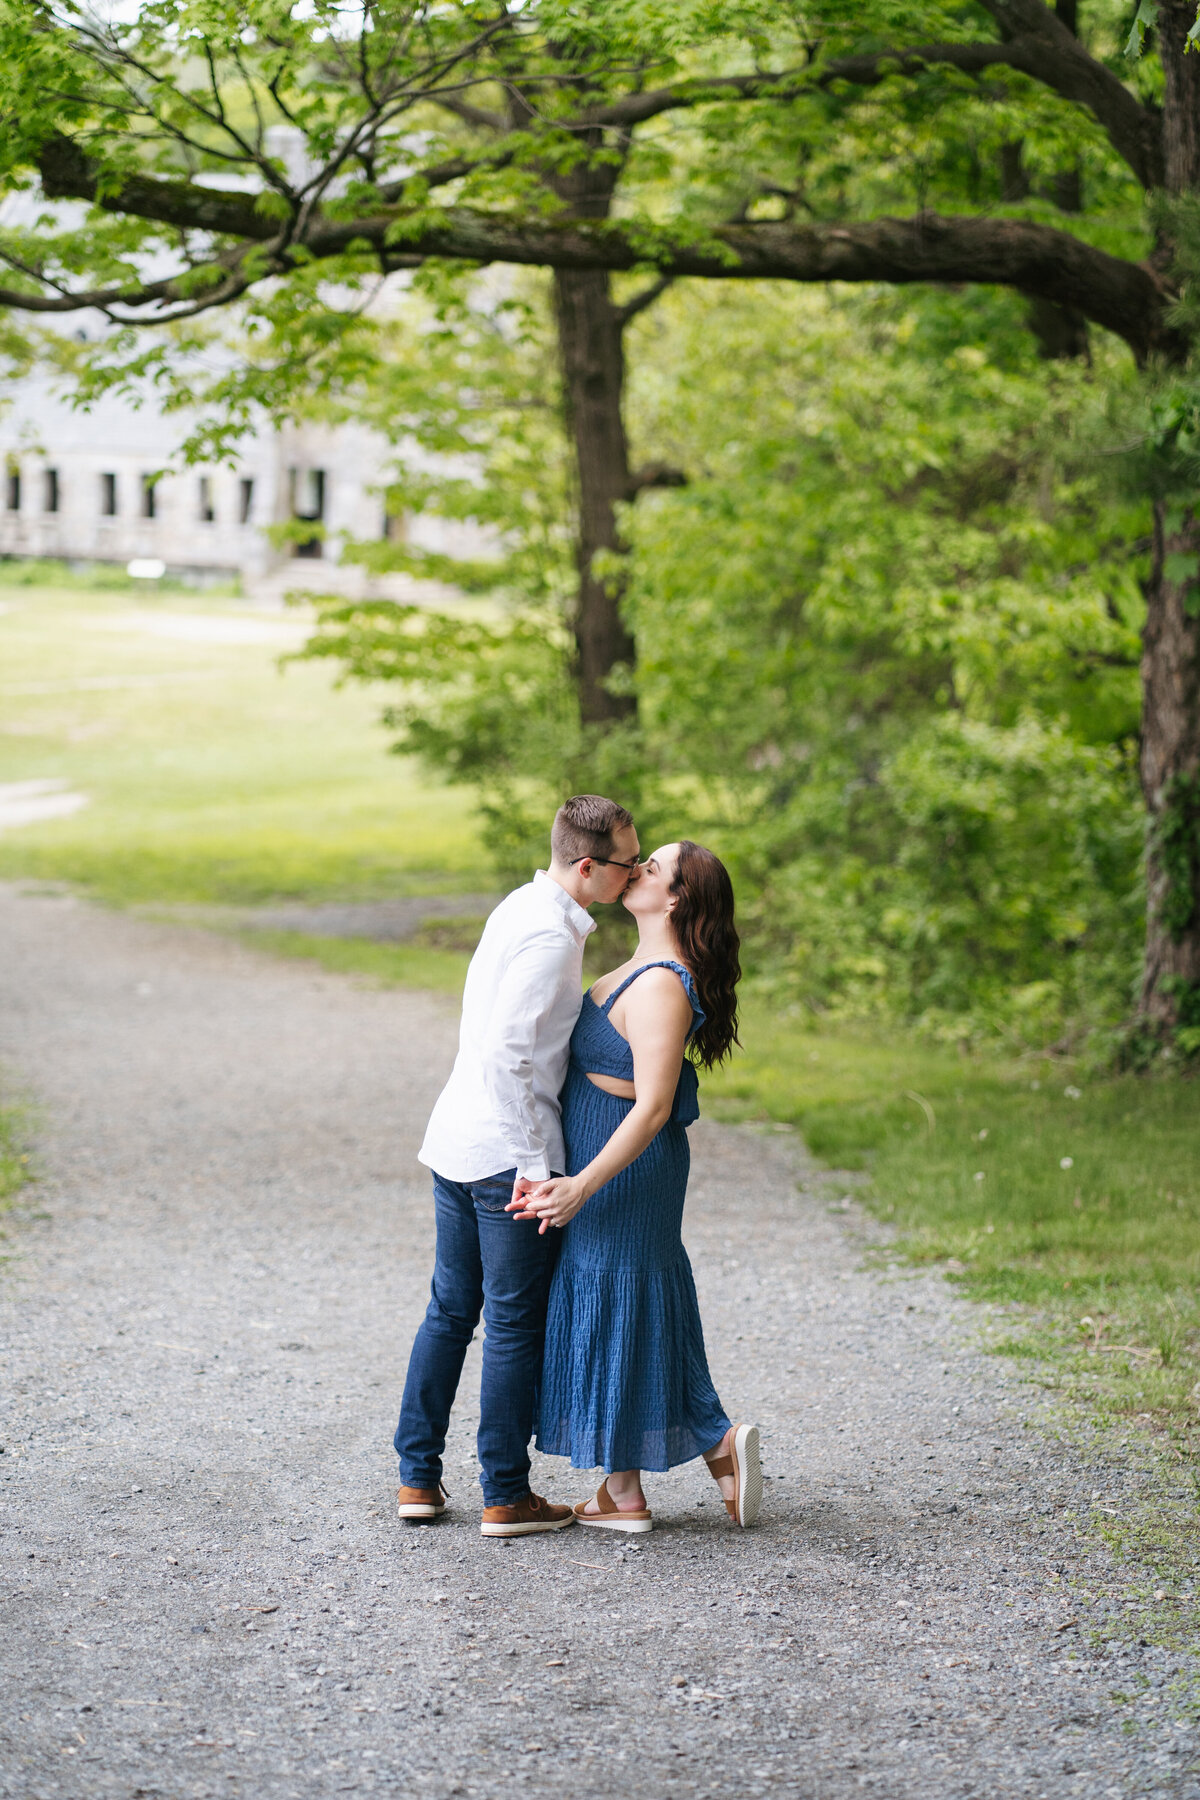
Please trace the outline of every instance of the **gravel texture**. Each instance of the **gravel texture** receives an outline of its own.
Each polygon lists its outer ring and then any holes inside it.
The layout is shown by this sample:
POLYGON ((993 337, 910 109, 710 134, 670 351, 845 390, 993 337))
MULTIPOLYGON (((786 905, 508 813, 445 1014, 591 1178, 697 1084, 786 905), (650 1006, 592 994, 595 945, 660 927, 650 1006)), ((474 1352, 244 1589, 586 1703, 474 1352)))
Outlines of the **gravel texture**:
MULTIPOLYGON (((864 1223, 845 1183, 811 1168, 791 1135, 702 1123, 693 1133, 695 1174, 687 1224, 716 1383, 727 1408, 762 1425, 768 1479, 760 1527, 739 1535, 700 1467, 651 1478, 655 1533, 629 1542, 575 1528, 546 1539, 481 1540, 473 1450, 474 1345, 448 1453, 452 1510, 433 1528, 395 1520, 390 1435, 409 1343, 426 1296, 432 1212, 414 1147, 453 1050, 456 1010, 435 997, 374 990, 195 931, 104 913, 63 895, 0 890, 0 1051, 41 1107, 41 1181, 11 1229, 0 1295, 7 1392, 3 1450, 5 1587, 0 1793, 8 1797, 450 1795, 846 1796, 1200 1796, 1193 1730, 1178 1720, 1171 1653, 1091 1637, 1127 1577, 1071 1522, 1100 1490, 1119 1505, 1121 1470, 1089 1464, 1038 1426, 1027 1389, 971 1347, 975 1318, 935 1277, 861 1270, 864 1223)), ((555 1498, 578 1498, 594 1483, 545 1458, 534 1479, 555 1498)))

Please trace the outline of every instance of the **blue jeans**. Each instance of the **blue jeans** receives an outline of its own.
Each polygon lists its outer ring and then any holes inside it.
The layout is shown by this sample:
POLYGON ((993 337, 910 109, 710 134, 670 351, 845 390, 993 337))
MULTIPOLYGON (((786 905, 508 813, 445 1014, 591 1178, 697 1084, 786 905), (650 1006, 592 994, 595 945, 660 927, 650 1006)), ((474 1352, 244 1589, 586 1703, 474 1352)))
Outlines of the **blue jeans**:
POLYGON ((519 1220, 504 1210, 512 1196, 515 1169, 478 1181, 458 1184, 433 1173, 437 1247, 430 1300, 412 1349, 394 1444, 400 1460, 400 1480, 404 1485, 433 1489, 440 1482, 447 1427, 466 1352, 482 1311, 485 1323, 481 1386, 481 1414, 477 1444, 485 1506, 511 1504, 529 1492, 529 1449, 540 1377, 549 1286, 558 1249, 559 1233, 540 1235, 535 1222, 519 1220))

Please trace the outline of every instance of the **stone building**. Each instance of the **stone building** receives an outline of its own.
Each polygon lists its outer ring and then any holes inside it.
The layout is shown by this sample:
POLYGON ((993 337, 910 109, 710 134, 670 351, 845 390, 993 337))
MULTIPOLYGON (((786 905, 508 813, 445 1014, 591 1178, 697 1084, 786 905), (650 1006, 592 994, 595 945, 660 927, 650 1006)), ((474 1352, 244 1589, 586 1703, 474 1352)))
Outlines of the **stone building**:
MULTIPOLYGON (((246 593, 262 597, 290 586, 359 593, 368 587, 361 569, 340 560, 344 536, 367 541, 405 529, 430 547, 453 550, 456 533, 439 520, 424 519, 409 527, 387 520, 382 489, 388 470, 387 446, 371 432, 357 427, 285 426, 245 438, 236 466, 159 471, 172 465, 185 428, 178 415, 164 416, 149 403, 138 408, 114 395, 107 396, 87 413, 77 411, 43 378, 34 376, 14 385, 0 423, 0 555, 118 563, 162 561, 169 572, 200 582, 239 578, 246 593), (324 533, 278 547, 268 536, 268 526, 311 519, 324 533)), ((372 591, 404 591, 415 585, 394 577, 370 583, 372 591)))
MULTIPOLYGON (((0 402, 0 556, 45 557, 77 562, 163 563, 169 572, 200 583, 238 579, 248 596, 265 600, 298 588, 421 600, 446 594, 442 587, 401 576, 371 577, 341 556, 345 539, 402 538, 417 547, 473 559, 495 550, 493 534, 429 515, 388 519, 383 490, 392 473, 394 453, 381 436, 355 425, 268 427, 242 439, 236 466, 183 469, 177 451, 192 421, 159 412, 149 387, 141 404, 111 393, 83 413, 48 376, 34 374, 11 385, 0 402), (269 526, 308 520, 323 530, 280 546, 271 541, 269 526)), ((294 179, 305 174, 303 140, 291 127, 275 126, 268 132, 268 149, 285 160, 294 179)), ((45 203, 23 192, 0 202, 0 224, 30 226, 45 203)), ((109 329, 99 316, 84 312, 60 328, 91 336, 109 329)), ((82 217, 82 209, 69 202, 56 208, 64 219, 82 217)), ((238 185, 209 174, 212 185, 238 185)), ((398 291, 409 278, 394 277, 398 291)))

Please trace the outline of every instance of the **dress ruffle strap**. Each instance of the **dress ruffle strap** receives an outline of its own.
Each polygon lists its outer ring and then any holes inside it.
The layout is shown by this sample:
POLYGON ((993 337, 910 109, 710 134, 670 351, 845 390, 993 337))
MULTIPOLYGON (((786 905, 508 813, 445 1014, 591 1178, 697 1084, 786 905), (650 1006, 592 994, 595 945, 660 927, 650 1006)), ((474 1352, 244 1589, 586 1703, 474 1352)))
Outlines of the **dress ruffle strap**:
POLYGON ((706 1021, 706 1014, 700 1004, 694 978, 686 967, 674 959, 661 959, 641 965, 624 978, 602 1004, 600 1009, 606 1018, 613 1003, 638 977, 651 968, 666 967, 675 972, 681 980, 690 1001, 694 1015, 691 1035, 706 1021))

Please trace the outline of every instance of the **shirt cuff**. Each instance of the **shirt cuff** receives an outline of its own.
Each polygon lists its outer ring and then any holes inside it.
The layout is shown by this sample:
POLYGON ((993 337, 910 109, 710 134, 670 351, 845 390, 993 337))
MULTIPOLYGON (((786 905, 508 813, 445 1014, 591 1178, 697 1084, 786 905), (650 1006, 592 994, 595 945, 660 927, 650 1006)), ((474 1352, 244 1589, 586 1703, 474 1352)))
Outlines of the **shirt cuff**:
POLYGON ((523 1161, 519 1158, 516 1166, 518 1178, 534 1181, 544 1181, 550 1178, 550 1171, 548 1159, 544 1154, 534 1159, 523 1161))

